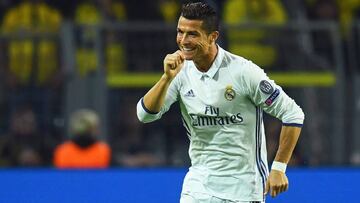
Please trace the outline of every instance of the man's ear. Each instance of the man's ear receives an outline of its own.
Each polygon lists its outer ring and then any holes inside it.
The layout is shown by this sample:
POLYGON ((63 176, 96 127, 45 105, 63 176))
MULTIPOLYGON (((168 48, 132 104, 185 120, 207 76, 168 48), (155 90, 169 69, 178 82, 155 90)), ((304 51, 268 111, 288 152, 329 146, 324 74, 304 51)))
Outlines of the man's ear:
POLYGON ((219 36, 219 32, 217 31, 215 31, 210 34, 210 39, 212 43, 215 42, 217 41, 215 40, 217 40, 219 36))

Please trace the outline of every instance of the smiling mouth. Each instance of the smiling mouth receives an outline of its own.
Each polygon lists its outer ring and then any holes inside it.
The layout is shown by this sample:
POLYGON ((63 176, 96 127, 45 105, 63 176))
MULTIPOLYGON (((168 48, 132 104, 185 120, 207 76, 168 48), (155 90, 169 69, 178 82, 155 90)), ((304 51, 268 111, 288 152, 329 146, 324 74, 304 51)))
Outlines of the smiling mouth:
POLYGON ((195 48, 183 48, 183 51, 186 52, 190 52, 195 50, 195 48))

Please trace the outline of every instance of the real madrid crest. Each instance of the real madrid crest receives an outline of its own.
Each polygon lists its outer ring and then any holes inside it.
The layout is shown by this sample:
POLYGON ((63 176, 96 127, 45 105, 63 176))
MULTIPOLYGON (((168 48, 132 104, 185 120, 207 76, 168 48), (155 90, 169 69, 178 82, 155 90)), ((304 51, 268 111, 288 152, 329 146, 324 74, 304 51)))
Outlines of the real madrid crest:
POLYGON ((232 87, 232 85, 228 85, 226 88, 224 96, 225 96, 225 97, 228 101, 232 101, 235 97, 236 94, 232 87))

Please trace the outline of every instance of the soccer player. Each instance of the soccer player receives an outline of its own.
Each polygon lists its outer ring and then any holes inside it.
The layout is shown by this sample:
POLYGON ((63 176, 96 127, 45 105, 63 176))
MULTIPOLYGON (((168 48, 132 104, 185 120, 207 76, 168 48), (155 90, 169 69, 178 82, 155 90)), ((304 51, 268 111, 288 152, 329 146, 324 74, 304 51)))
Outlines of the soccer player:
POLYGON ((184 179, 180 203, 200 202, 264 202, 266 193, 274 197, 288 189, 288 181, 285 171, 288 162, 299 137, 304 118, 302 110, 274 81, 269 79, 262 69, 250 61, 226 51, 215 43, 219 35, 218 18, 215 10, 205 3, 190 3, 183 5, 177 28, 177 42, 180 50, 166 56, 164 60, 164 73, 158 82, 139 101, 137 107, 137 113, 139 120, 146 123, 159 119, 170 107, 175 101, 179 101, 184 124, 190 141, 189 153, 192 165, 184 179), (264 111, 281 120, 283 124, 280 136, 279 147, 270 172, 268 170, 266 146, 262 116, 264 111))

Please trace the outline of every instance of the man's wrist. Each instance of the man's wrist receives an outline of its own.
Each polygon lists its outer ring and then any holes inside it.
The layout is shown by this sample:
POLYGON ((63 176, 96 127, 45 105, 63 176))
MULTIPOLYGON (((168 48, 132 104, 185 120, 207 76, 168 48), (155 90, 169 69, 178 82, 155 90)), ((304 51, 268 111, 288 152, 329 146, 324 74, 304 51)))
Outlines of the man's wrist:
POLYGON ((271 169, 274 170, 280 171, 284 173, 286 172, 287 164, 281 162, 275 161, 273 161, 271 169))
POLYGON ((164 73, 161 78, 163 81, 167 82, 171 82, 172 80, 172 78, 166 74, 164 73))

